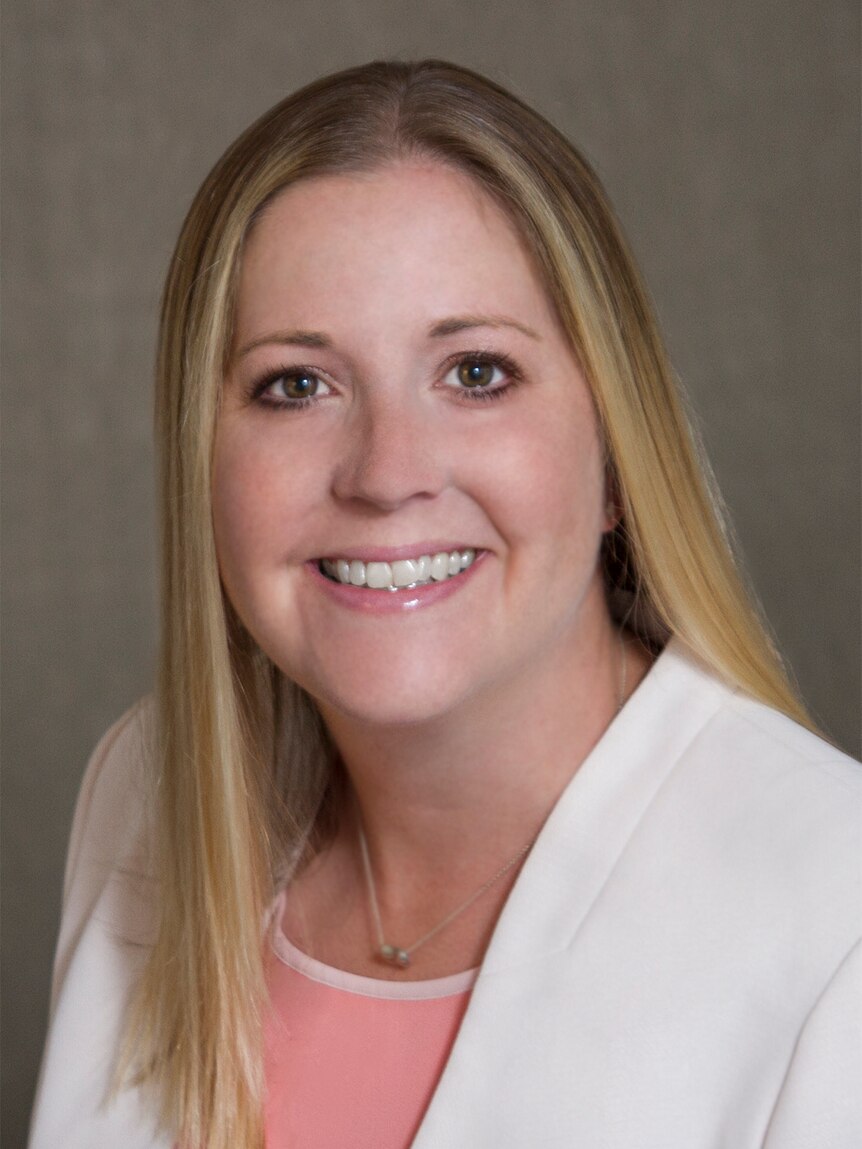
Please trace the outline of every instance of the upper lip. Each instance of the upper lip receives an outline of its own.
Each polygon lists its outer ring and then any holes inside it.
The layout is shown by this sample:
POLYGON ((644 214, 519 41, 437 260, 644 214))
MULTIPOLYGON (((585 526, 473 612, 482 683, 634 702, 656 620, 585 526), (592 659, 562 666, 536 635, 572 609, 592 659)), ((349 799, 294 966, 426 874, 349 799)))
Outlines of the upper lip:
POLYGON ((471 549, 478 552, 481 548, 472 543, 445 541, 431 541, 392 547, 380 547, 362 546, 333 550, 321 555, 314 561, 343 559, 349 561, 357 560, 364 562, 392 562, 445 552, 460 551, 471 549))

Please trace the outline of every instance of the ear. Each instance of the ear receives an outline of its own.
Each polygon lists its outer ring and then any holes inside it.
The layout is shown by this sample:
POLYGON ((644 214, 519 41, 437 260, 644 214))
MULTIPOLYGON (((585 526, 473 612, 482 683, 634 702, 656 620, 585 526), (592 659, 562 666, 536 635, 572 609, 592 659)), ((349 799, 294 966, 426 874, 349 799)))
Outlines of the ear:
POLYGON ((618 479, 613 468, 609 464, 605 470, 604 493, 604 509, 603 532, 607 533, 615 529, 622 516, 623 508, 618 479))

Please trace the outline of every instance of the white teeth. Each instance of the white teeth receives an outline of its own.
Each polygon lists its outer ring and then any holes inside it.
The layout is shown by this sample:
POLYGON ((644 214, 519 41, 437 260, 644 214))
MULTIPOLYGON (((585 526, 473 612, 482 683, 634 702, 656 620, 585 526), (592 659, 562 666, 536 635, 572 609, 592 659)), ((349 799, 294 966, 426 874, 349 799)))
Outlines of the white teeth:
POLYGON ((410 560, 402 560, 391 563, 392 577, 392 582, 395 587, 406 587, 420 580, 419 569, 419 562, 410 560))
POLYGON ((366 576, 366 583, 370 588, 377 589, 384 589, 392 586, 392 569, 389 563, 383 562, 370 562, 365 566, 366 576))
POLYGON ((431 563, 431 578, 436 581, 443 581, 448 577, 449 571, 449 555, 446 553, 441 553, 433 556, 431 563))
POLYGON ((359 560, 333 559, 321 560, 320 567, 325 575, 345 585, 366 586, 371 589, 392 590, 426 584, 432 581, 440 582, 455 576, 475 562, 476 552, 473 548, 461 551, 441 552, 393 562, 373 562, 365 563, 359 560))

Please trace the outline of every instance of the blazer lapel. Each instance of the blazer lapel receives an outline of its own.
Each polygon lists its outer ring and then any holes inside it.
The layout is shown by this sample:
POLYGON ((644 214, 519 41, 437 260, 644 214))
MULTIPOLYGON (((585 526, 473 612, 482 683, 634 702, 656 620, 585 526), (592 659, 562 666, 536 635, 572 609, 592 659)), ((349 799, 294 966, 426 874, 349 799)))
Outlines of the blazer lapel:
MULTIPOLYGON (((519 1076, 506 1068, 525 1055, 541 1060, 547 1034, 529 1031, 530 1002, 547 993, 565 994, 566 955, 642 818, 674 767, 726 697, 726 689, 691 660, 673 639, 615 720, 574 775, 549 816, 511 892, 496 927, 450 1057, 413 1143, 415 1149, 506 1144, 494 1130, 494 1115, 503 1091, 511 1103, 511 1091, 519 1089, 519 1076), (517 1034, 519 1049, 505 1053, 517 1034)), ((536 1098, 524 1097, 524 1105, 538 1113, 536 1098)), ((544 1144, 537 1128, 534 1144, 544 1144)))

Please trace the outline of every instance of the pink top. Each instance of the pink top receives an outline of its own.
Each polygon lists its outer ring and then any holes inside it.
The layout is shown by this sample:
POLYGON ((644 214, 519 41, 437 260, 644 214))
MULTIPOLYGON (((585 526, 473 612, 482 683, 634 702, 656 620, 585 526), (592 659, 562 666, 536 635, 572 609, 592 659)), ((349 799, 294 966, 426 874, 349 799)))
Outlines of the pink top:
POLYGON ((266 1147, 275 1149, 407 1149, 413 1139, 441 1075, 467 1005, 478 969, 439 979, 397 982, 359 976, 324 965, 296 949, 283 934, 284 892, 274 904, 271 933, 272 948, 276 957, 267 968, 272 1009, 265 1026, 266 1116, 266 1147))

